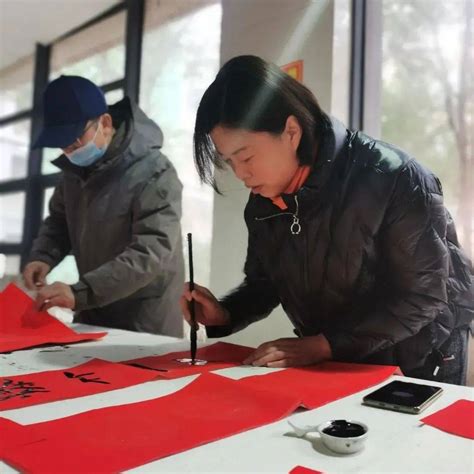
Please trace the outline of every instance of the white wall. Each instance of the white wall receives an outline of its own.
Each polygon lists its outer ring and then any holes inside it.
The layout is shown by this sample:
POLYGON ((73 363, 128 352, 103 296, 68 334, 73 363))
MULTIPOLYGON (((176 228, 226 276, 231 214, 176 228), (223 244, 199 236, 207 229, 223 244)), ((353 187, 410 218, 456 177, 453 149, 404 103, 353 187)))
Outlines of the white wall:
MULTIPOLYGON (((222 63, 235 56, 242 54, 255 54, 275 63, 281 65, 300 59, 304 60, 304 75, 303 82, 314 92, 323 109, 329 111, 331 100, 333 19, 333 2, 325 0, 222 0, 223 9, 222 24, 221 55, 222 63)), ((221 296, 242 281, 247 242, 247 232, 243 217, 243 212, 248 196, 248 192, 241 183, 236 180, 231 173, 219 173, 216 179, 225 196, 215 196, 213 222, 213 237, 211 263, 211 289, 217 296, 221 296)), ((281 308, 277 308, 266 320, 257 323, 226 339, 241 344, 255 346, 263 342, 281 337, 290 337, 294 335, 290 324, 281 308)))

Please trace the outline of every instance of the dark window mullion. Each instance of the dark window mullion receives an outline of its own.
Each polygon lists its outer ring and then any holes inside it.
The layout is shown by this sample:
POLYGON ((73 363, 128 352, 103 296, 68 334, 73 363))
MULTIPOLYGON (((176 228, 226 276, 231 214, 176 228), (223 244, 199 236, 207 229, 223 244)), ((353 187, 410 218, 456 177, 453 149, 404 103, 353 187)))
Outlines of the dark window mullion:
POLYGON ((364 81, 365 59, 366 23, 366 0, 352 0, 351 29, 351 57, 350 80, 349 117, 349 128, 355 130, 361 130, 363 127, 364 105, 364 81))
POLYGON ((43 124, 42 108, 43 92, 48 82, 49 72, 49 64, 51 47, 39 44, 37 43, 35 57, 34 86, 33 91, 33 111, 30 140, 30 150, 28 166, 28 184, 26 192, 26 200, 24 220, 21 259, 21 267, 25 264, 26 260, 31 248, 34 239, 37 235, 42 221, 43 194, 41 191, 39 177, 41 176, 42 156, 42 149, 32 149, 33 142, 40 132, 43 124))
POLYGON ((102 21, 119 13, 126 8, 126 2, 122 2, 113 6, 104 12, 90 20, 60 36, 54 40, 51 44, 55 45, 54 44, 74 35, 101 22, 102 21))
POLYGON ((33 113, 32 109, 27 109, 29 110, 24 110, 13 114, 11 115, 0 118, 0 127, 9 125, 12 123, 24 120, 29 119, 32 117, 32 113, 33 113))
POLYGON ((127 9, 126 32, 126 37, 125 79, 124 94, 129 97, 138 104, 139 100, 140 72, 141 68, 141 57, 143 30, 144 14, 145 7, 144 0, 126 0, 127 9))
POLYGON ((125 78, 105 84, 99 87, 103 90, 104 93, 110 92, 116 90, 123 89, 125 86, 125 78))
POLYGON ((29 179, 27 177, 25 178, 24 178, 0 182, 0 194, 10 193, 22 191, 26 191, 28 184, 29 179))
POLYGON ((4 243, 0 242, 0 254, 13 255, 21 255, 22 245, 21 243, 4 243))

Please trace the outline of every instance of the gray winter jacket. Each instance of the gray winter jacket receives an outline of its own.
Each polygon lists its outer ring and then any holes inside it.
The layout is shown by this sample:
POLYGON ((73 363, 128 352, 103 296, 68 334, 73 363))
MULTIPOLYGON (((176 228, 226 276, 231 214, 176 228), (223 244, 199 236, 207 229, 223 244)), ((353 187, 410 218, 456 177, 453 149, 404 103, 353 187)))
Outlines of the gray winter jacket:
POLYGON ((182 317, 178 302, 184 282, 184 269, 180 226, 182 185, 172 164, 160 151, 163 139, 162 133, 158 126, 127 98, 109 108, 117 132, 104 157, 97 163, 88 168, 76 167, 63 155, 53 162, 63 173, 49 204, 50 215, 44 222, 36 239, 29 260, 43 261, 54 267, 69 253, 75 256, 81 281, 72 286, 77 301, 75 321, 98 325, 177 336, 182 336, 182 317))

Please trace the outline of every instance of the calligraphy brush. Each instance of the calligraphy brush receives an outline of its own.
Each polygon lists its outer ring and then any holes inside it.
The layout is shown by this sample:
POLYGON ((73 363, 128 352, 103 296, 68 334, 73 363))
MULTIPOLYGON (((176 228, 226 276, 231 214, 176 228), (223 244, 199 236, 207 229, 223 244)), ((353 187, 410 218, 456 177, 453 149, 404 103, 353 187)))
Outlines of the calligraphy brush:
MULTIPOLYGON (((195 303, 194 299, 190 299, 189 306, 191 318, 190 344, 191 358, 191 364, 195 365, 196 352, 197 348, 197 332, 195 314, 195 303)), ((193 264, 192 241, 192 233, 187 233, 188 245, 189 271, 190 278, 189 285, 189 289, 191 293, 194 289, 194 275, 193 264)))

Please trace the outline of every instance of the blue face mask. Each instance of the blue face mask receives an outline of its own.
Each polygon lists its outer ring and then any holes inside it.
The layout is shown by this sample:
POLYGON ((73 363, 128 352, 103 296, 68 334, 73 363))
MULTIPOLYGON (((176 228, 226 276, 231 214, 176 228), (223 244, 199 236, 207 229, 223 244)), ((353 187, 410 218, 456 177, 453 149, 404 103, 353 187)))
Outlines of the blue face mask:
POLYGON ((98 127, 94 136, 90 142, 68 154, 64 153, 67 157, 74 165, 82 167, 86 167, 90 166, 96 162, 103 157, 106 151, 107 146, 99 148, 95 143, 95 139, 97 135, 99 128, 98 127))

